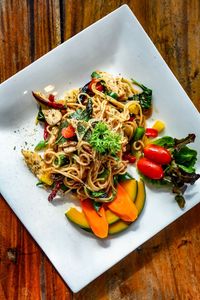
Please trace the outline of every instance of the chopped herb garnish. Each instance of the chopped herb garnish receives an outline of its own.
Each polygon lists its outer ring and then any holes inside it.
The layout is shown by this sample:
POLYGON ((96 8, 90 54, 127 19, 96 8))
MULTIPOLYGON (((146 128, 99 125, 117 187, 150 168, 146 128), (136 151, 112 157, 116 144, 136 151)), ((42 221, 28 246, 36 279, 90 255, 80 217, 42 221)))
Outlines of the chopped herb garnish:
POLYGON ((116 133, 111 131, 108 127, 106 123, 102 122, 98 122, 92 132, 89 142, 94 149, 101 154, 107 154, 116 155, 116 154, 121 148, 121 139, 120 135, 116 133))

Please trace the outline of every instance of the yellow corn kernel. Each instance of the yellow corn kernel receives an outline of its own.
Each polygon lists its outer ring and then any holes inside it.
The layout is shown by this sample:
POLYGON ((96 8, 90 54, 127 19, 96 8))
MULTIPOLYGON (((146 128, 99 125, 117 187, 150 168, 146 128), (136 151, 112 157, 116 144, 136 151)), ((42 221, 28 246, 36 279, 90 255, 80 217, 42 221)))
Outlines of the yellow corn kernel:
POLYGON ((158 132, 162 132, 165 128, 165 123, 164 122, 160 120, 156 120, 152 127, 153 128, 157 130, 158 132))
POLYGON ((134 104, 129 105, 128 108, 130 114, 138 114, 139 113, 139 109, 138 105, 137 105, 133 103, 134 104))
POLYGON ((46 172, 47 173, 43 173, 39 175, 38 174, 38 179, 44 183, 48 185, 52 185, 53 183, 53 181, 51 177, 51 174, 46 172))

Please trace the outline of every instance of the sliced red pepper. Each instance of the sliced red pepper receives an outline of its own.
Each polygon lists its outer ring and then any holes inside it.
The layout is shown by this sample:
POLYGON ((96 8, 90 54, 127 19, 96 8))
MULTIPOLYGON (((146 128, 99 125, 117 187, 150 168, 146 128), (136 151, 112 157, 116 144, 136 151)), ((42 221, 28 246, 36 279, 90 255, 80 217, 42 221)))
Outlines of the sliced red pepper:
POLYGON ((104 87, 98 79, 92 79, 88 86, 89 90, 93 91, 92 90, 92 87, 95 83, 96 85, 96 89, 101 92, 103 92, 104 88, 104 87))
POLYGON ((134 121, 135 117, 136 116, 130 116, 129 120, 127 120, 131 122, 134 121))
POLYGON ((52 102, 42 97, 36 93, 34 92, 32 92, 33 95, 36 100, 40 103, 49 107, 56 109, 66 109, 65 105, 64 105, 60 103, 52 102))
POLYGON ((63 182, 64 181, 59 181, 57 182, 56 182, 54 187, 48 197, 48 201, 51 202, 56 196, 63 182))
POLYGON ((137 158, 133 155, 129 153, 125 153, 123 156, 123 160, 128 160, 130 164, 131 164, 135 163, 136 159, 137 158))
POLYGON ((75 135, 75 130, 73 126, 71 125, 68 126, 62 129, 61 133, 64 138, 71 138, 75 136, 76 134, 75 135))
POLYGON ((43 135, 45 142, 47 140, 49 136, 49 132, 47 130, 48 124, 49 123, 45 122, 44 127, 44 131, 43 135))
POLYGON ((49 97, 48 98, 50 102, 54 102, 55 100, 55 96, 53 94, 49 94, 49 97))
POLYGON ((152 128, 146 128, 145 133, 146 136, 152 138, 154 138, 158 136, 158 131, 156 129, 152 128))

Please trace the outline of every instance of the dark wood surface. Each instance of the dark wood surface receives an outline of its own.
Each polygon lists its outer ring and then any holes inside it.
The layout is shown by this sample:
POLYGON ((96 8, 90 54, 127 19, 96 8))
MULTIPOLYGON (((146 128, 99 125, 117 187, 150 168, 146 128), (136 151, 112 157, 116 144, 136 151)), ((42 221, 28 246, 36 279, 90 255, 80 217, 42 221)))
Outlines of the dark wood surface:
MULTIPOLYGON (((200 300, 200 204, 179 219, 109 270, 77 294, 73 294, 60 277, 45 255, 20 222, 1 196, 0 198, 0 300, 11 299, 17 300, 32 299, 59 299, 111 300, 132 299, 142 300, 163 299, 169 300, 182 299, 200 300)), ((128 4, 178 79, 196 107, 200 112, 200 0, 134 0, 126 1, 112 0, 108 1, 102 0, 0 0, 0 81, 2 82, 53 48, 118 7, 124 3, 128 4)))

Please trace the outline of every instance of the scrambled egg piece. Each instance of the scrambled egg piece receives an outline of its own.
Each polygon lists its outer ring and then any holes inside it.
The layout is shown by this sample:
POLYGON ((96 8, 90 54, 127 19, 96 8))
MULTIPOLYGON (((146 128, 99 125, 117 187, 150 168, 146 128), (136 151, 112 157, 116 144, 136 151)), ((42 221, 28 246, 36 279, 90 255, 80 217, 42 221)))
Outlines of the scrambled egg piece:
POLYGON ((22 153, 24 157, 25 161, 27 165, 31 171, 39 180, 48 185, 52 185, 53 183, 53 179, 51 178, 51 174, 49 171, 45 171, 46 166, 45 163, 42 158, 38 153, 31 151, 26 150, 22 150, 22 153))

